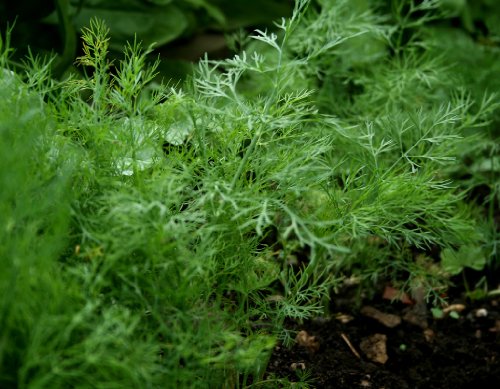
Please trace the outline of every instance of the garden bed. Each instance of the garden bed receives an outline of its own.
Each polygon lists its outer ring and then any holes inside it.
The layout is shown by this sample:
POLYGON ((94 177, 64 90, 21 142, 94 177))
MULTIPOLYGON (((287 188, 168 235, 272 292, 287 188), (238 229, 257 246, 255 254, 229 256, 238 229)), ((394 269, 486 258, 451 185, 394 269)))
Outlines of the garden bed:
MULTIPOLYGON (((227 47, 235 55, 224 59, 201 58, 192 74, 178 72, 183 81, 161 84, 161 58, 156 58, 153 39, 165 43, 189 33, 189 21, 211 19, 215 27, 225 25, 224 1, 123 1, 131 7, 118 12, 112 0, 58 0, 48 9, 26 15, 18 35, 7 24, 0 38, 0 374, 0 388, 182 388, 313 387, 434 388, 485 387, 499 379, 499 288, 500 110, 500 8, 491 1, 392 0, 296 0, 292 14, 270 27, 232 35, 227 47), (29 19, 58 24, 65 45, 61 55, 47 58, 45 49, 29 51, 24 63, 11 45, 37 27, 29 19), (150 30, 143 42, 129 35, 129 29, 150 30), (79 29, 82 41, 77 46, 73 29, 79 29), (150 19, 157 22, 140 29, 150 19)), ((238 7, 229 12, 243 17, 234 28, 261 21, 261 0, 249 14, 238 7)), ((272 16, 289 9, 276 3, 272 16)))
MULTIPOLYGON (((335 300, 344 296, 333 296, 330 316, 317 318, 302 324, 288 323, 287 328, 297 331, 304 331, 318 343, 314 348, 297 342, 291 349, 281 345, 275 347, 268 368, 268 374, 277 377, 288 377, 292 382, 300 381, 299 376, 312 387, 341 389, 346 388, 425 389, 496 388, 500 379, 500 299, 496 298, 480 302, 471 302, 461 298, 452 300, 461 313, 455 318, 447 315, 441 319, 433 319, 431 311, 427 310, 428 324, 425 328, 402 319, 401 324, 391 328, 353 308, 358 302, 348 298, 340 305, 335 304, 335 300), (385 343, 386 351, 376 350, 377 345, 365 345, 370 340, 378 339, 380 348, 385 343)), ((386 300, 379 299, 365 302, 382 312, 404 318, 411 306, 401 303, 390 303, 386 300)))

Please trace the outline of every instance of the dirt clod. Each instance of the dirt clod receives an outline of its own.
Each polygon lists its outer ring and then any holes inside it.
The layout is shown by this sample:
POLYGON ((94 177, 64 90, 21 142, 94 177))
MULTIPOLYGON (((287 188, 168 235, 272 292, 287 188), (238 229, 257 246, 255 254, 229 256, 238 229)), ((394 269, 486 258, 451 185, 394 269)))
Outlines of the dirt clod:
POLYGON ((317 337, 309 335, 306 330, 301 330, 297 335, 295 340, 298 345, 307 349, 310 353, 314 353, 318 351, 320 347, 320 342, 315 338, 317 337))
POLYGON ((360 344, 360 348, 363 352, 371 361, 379 363, 384 364, 386 363, 388 359, 386 342, 387 344, 387 336, 383 334, 375 334, 368 337, 362 339, 360 344))

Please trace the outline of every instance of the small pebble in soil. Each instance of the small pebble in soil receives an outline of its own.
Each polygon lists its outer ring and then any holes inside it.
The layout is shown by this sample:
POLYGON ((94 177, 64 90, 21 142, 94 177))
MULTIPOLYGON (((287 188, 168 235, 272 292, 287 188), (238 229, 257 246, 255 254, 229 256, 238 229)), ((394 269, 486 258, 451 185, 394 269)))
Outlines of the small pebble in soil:
POLYGON ((423 333, 425 338, 427 342, 432 342, 432 341, 434 338, 435 334, 433 330, 429 328, 425 329, 424 329, 423 333))
POLYGON ((310 353, 314 353, 318 351, 320 347, 320 344, 316 337, 314 336, 309 335, 306 330, 301 330, 297 335, 295 340, 298 345, 307 349, 310 353))
POLYGON ((295 363, 297 362, 295 362, 290 365, 291 370, 295 371, 295 370, 299 369, 301 370, 305 370, 306 368, 306 367, 305 363, 301 362, 295 363))

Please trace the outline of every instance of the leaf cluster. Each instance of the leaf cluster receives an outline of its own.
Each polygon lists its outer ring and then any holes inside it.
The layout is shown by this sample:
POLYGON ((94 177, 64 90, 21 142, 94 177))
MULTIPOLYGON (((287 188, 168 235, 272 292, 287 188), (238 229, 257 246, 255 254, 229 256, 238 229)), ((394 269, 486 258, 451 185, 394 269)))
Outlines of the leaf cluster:
MULTIPOLYGON (((285 319, 304 320, 326 312, 330 292, 346 277, 360 279, 367 292, 382 279, 435 294, 449 283, 449 276, 469 267, 479 269, 496 261, 497 232, 493 220, 495 190, 491 192, 486 216, 480 213, 485 205, 472 203, 469 191, 481 181, 498 188, 494 124, 498 115, 498 96, 475 85, 473 77, 454 64, 464 55, 452 49, 451 37, 461 33, 447 27, 448 17, 438 1, 409 2, 392 1, 389 8, 375 1, 297 0, 292 16, 277 23, 275 31, 257 30, 238 55, 221 61, 201 60, 195 75, 180 88, 153 83, 159 64, 146 64, 150 46, 143 50, 137 40, 127 45, 122 60, 114 62, 110 57, 110 28, 95 19, 83 31, 84 50, 77 62, 83 73, 60 82, 51 78, 50 63, 31 55, 23 78, 9 70, 9 34, 0 44, 0 175, 3 225, 0 235, 0 253, 4 263, 0 283, 0 387, 161 387, 219 387, 274 382, 264 376, 266 361, 277 339, 290 343, 294 335, 284 329, 285 319), (472 173, 468 182, 459 175, 466 169, 472 173)), ((492 63, 498 49, 484 49, 463 35, 461 42, 487 64, 492 63)), ((490 69, 478 66, 476 73, 488 79, 490 69)))

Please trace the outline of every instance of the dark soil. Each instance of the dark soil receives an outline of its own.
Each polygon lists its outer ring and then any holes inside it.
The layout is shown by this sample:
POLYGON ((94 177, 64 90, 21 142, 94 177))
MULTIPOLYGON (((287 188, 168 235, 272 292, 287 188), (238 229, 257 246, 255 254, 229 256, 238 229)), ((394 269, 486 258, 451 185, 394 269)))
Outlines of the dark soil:
POLYGON ((334 388, 421 389, 500 388, 500 298, 496 297, 478 302, 468 302, 463 298, 452 301, 463 305, 457 305, 457 311, 440 319, 435 319, 427 306, 409 301, 396 303, 380 298, 376 301, 367 302, 363 310, 344 303, 337 304, 333 298, 332 314, 328 317, 313 320, 304 324, 288 323, 287 328, 299 334, 294 345, 290 348, 280 345, 275 348, 269 364, 267 376, 287 377, 292 381, 298 381, 298 372, 308 371, 311 376, 310 386, 318 388, 334 388), (386 348, 385 361, 374 362, 380 348, 375 350, 375 356, 370 354, 370 347, 365 344, 376 334, 386 348), (384 324, 366 315, 373 307, 380 312, 397 315, 388 317, 397 321, 384 324), (386 325, 395 325, 400 319, 400 323, 391 328, 386 325), (415 312, 420 319, 415 320, 415 312), (372 306, 366 310, 366 305, 372 306))

